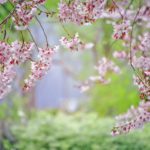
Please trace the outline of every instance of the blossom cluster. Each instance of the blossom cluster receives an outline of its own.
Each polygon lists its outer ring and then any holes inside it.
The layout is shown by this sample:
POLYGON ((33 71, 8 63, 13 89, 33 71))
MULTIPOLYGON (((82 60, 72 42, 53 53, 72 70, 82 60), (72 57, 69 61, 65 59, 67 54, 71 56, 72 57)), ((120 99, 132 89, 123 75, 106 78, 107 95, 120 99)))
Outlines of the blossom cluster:
POLYGON ((132 65, 132 66, 136 72, 136 76, 134 76, 134 84, 138 87, 139 91, 140 98, 142 102, 139 105, 136 109, 132 109, 124 115, 119 116, 119 122, 117 118, 117 122, 116 125, 112 131, 112 134, 115 135, 126 133, 132 130, 143 126, 145 123, 150 122, 150 111, 149 113, 150 107, 150 33, 147 32, 145 33, 137 38, 138 39, 134 39, 133 46, 130 50, 131 55, 129 58, 129 53, 128 55, 125 51, 117 52, 114 53, 114 57, 128 60, 132 65))
POLYGON ((4 67, 2 66, 0 73, 0 99, 4 98, 11 90, 11 85, 16 75, 16 71, 15 73, 13 66, 11 65, 6 66, 8 67, 4 67))
POLYGON ((114 62, 109 60, 105 57, 101 58, 98 62, 99 63, 95 66, 95 70, 96 70, 98 75, 90 76, 88 80, 83 83, 83 84, 79 86, 81 92, 85 92, 89 90, 94 83, 105 84, 106 84, 110 83, 111 79, 109 78, 107 78, 108 73, 114 72, 112 73, 120 74, 120 69, 114 62))
MULTIPOLYGON (((44 0, 25 0, 21 1, 17 0, 12 0, 8 1, 10 2, 14 5, 14 11, 12 13, 12 19, 15 24, 16 29, 19 30, 23 30, 27 28, 30 22, 33 18, 34 17, 37 10, 38 6, 44 3, 46 1, 44 0)), ((0 4, 6 3, 7 1, 8 0, 0 0, 0 4)))
POLYGON ((144 80, 140 80, 139 78, 134 76, 134 84, 138 87, 140 94, 140 98, 143 100, 147 100, 145 101, 150 100, 150 94, 149 79, 149 75, 145 75, 145 76, 144 80))
POLYGON ((46 73, 49 69, 51 65, 51 63, 52 55, 55 54, 53 53, 57 51, 58 47, 53 47, 55 48, 48 48, 42 49, 44 48, 39 48, 39 53, 38 60, 33 62, 31 62, 31 73, 28 78, 29 79, 25 79, 25 84, 23 88, 23 90, 27 91, 32 88, 35 84, 36 81, 41 79, 46 73))
POLYGON ((113 38, 117 40, 117 39, 121 39, 124 40, 129 38, 129 31, 131 28, 130 22, 126 20, 124 21, 123 22, 118 24, 117 22, 117 24, 115 23, 113 27, 114 27, 114 31, 113 38))
POLYGON ((2 4, 6 2, 8 0, 0 0, 0 4, 2 4))
POLYGON ((146 102, 142 102, 140 103, 138 108, 131 107, 128 112, 124 115, 119 115, 121 116, 116 117, 117 122, 116 127, 113 128, 112 133, 113 136, 118 135, 123 133, 127 133, 133 130, 133 129, 137 129, 143 127, 144 124, 150 122, 150 112, 149 110, 150 106, 150 102, 148 101, 146 102))
POLYGON ((62 46, 73 51, 77 51, 87 49, 89 49, 93 47, 93 44, 91 43, 85 43, 80 40, 78 33, 76 33, 74 37, 70 39, 66 38, 67 37, 62 37, 60 40, 62 46))
POLYGON ((97 19, 100 18, 104 8, 105 4, 105 0, 87 0, 83 2, 80 0, 75 0, 68 3, 66 1, 62 0, 59 5, 59 15, 60 21, 65 22, 72 22, 76 24, 81 25, 86 23, 93 22, 97 19))
POLYGON ((97 81, 104 84, 108 84, 110 82, 110 78, 108 79, 106 79, 106 74, 107 76, 108 72, 113 72, 118 74, 119 72, 120 74, 120 70, 118 66, 113 62, 104 57, 100 59, 97 66, 95 68, 98 72, 98 76, 92 76, 89 78, 90 80, 95 82, 96 81, 97 81))
POLYGON ((17 65, 24 62, 30 58, 31 56, 32 51, 34 44, 32 43, 22 43, 17 41, 13 42, 10 44, 0 41, 0 61, 1 65, 5 66, 6 65, 17 65))
POLYGON ((21 44, 21 43, 17 41, 13 42, 10 44, 8 44, 4 42, 0 41, 0 63, 1 67, 0 74, 0 98, 2 98, 11 91, 11 85, 17 73, 16 73, 15 69, 17 65, 19 65, 24 62, 28 60, 31 56, 31 52, 34 45, 33 43, 27 43, 21 44))
POLYGON ((20 3, 16 2, 16 9, 15 13, 14 13, 12 18, 16 26, 16 29, 21 30, 25 29, 27 28, 29 23, 33 18, 38 6, 39 5, 45 2, 45 0, 26 0, 28 1, 24 1, 20 3))
POLYGON ((28 90, 34 86, 35 82, 41 78, 46 72, 50 68, 51 64, 52 55, 56 49, 57 48, 38 48, 38 60, 35 60, 35 62, 32 58, 33 51, 35 47, 34 48, 34 43, 22 43, 17 41, 13 42, 10 44, 0 41, 0 66, 1 64, 0 73, 0 99, 1 99, 8 94, 11 90, 12 85, 15 78, 17 74, 16 67, 22 65, 20 64, 24 63, 28 61, 31 61, 31 75, 29 75, 29 79, 26 79, 25 81, 24 90, 28 90))
POLYGON ((116 51, 113 53, 113 57, 118 59, 121 60, 126 60, 128 58, 128 54, 124 51, 116 51))

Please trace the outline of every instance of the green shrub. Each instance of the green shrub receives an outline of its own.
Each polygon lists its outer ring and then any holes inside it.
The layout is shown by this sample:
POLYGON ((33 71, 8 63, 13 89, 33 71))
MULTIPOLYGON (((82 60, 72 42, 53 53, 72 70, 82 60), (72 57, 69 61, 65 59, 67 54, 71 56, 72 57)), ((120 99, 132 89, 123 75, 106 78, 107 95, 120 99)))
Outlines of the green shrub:
POLYGON ((100 119, 97 115, 93 114, 85 114, 67 115, 60 113, 54 116, 47 112, 40 112, 25 125, 17 124, 12 127, 12 134, 16 137, 16 141, 13 145, 5 141, 4 145, 6 150, 150 150, 149 138, 150 140, 150 128, 146 127, 144 130, 140 131, 133 132, 129 134, 116 137, 112 137, 110 134, 111 129, 113 125, 113 121, 110 119, 100 119))

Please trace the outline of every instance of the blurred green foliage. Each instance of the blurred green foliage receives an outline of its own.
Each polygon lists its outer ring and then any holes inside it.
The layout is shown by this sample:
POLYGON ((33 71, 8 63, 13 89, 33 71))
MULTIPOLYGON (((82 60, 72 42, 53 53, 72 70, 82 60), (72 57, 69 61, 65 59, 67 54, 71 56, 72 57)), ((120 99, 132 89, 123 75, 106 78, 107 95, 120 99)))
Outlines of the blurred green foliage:
POLYGON ((110 134, 113 122, 112 120, 107 118, 101 120, 97 115, 93 114, 80 114, 68 115, 61 113, 54 115, 45 111, 36 113, 34 117, 25 124, 24 125, 18 124, 11 126, 12 131, 15 138, 16 138, 16 142, 13 144, 8 142, 8 140, 3 141, 4 146, 6 150, 111 150, 149 150, 150 148, 149 140, 150 136, 150 128, 146 127, 142 132, 140 131, 133 132, 127 135, 123 135, 116 137, 112 137, 110 134))
POLYGON ((7 123, 7 121, 12 123, 13 122, 20 120, 20 116, 19 112, 24 110, 26 114, 27 116, 28 110, 27 110, 25 111, 25 109, 26 106, 25 106, 27 102, 27 98, 19 95, 20 94, 15 94, 14 92, 8 96, 7 99, 4 100, 0 102, 0 122, 2 121, 6 121, 7 123))
POLYGON ((59 0, 47 0, 45 4, 45 6, 48 10, 53 11, 58 11, 58 3, 61 1, 59 0))
POLYGON ((107 85, 97 85, 93 88, 89 94, 90 95, 92 95, 90 101, 90 105, 92 109, 99 113, 100 116, 114 116, 125 112, 129 109, 131 105, 137 106, 139 102, 138 93, 136 88, 132 83, 132 75, 130 72, 129 68, 124 68, 122 71, 121 75, 111 75, 111 83, 107 85))

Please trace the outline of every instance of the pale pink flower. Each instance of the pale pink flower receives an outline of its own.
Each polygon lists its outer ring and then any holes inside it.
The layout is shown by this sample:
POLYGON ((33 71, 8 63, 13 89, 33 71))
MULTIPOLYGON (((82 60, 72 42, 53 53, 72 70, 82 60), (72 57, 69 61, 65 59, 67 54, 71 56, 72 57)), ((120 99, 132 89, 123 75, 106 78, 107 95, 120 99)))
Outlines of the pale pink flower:
POLYGON ((123 51, 115 51, 113 54, 114 58, 117 58, 123 60, 127 59, 127 53, 123 51))
POLYGON ((55 47, 53 48, 39 48, 39 56, 37 61, 33 62, 31 62, 31 73, 27 79, 25 79, 25 84, 23 88, 23 90, 27 91, 29 90, 35 85, 36 81, 41 79, 47 72, 51 66, 51 64, 52 56, 57 49, 59 47, 55 47))
POLYGON ((114 127, 112 131, 112 135, 115 136, 120 134, 127 133, 135 129, 143 127, 144 124, 150 122, 150 111, 149 113, 150 107, 150 103, 149 101, 147 102, 142 102, 140 103, 138 108, 131 107, 131 108, 126 114, 122 115, 121 115, 116 118, 117 122, 116 126, 114 127))
POLYGON ((0 4, 6 3, 8 1, 6 0, 0 0, 0 4))
POLYGON ((116 39, 120 39, 124 40, 128 38, 129 38, 129 32, 131 28, 130 23, 130 22, 125 20, 121 23, 115 23, 113 27, 114 27, 114 31, 113 38, 116 39))
POLYGON ((91 43, 83 43, 80 39, 78 34, 77 32, 73 38, 70 38, 62 37, 60 40, 62 46, 73 51, 77 51, 87 49, 89 49, 93 47, 93 44, 91 43))

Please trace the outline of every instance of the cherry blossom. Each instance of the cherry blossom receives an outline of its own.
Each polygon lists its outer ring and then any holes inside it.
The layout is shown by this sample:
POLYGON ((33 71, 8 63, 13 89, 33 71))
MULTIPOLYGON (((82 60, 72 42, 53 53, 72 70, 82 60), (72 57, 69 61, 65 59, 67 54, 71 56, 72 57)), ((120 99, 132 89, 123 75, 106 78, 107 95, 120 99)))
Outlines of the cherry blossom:
POLYGON ((0 41, 0 62, 1 66, 0 75, 0 99, 7 95, 10 91, 11 93, 11 87, 17 74, 16 70, 16 66, 20 65, 25 62, 27 61, 31 61, 31 75, 29 75, 29 78, 25 80, 24 90, 28 90, 33 86, 34 86, 36 81, 42 78, 43 75, 47 72, 51 65, 51 61, 53 53, 58 49, 58 47, 50 48, 48 48, 48 47, 44 49, 42 48, 38 48, 38 60, 34 61, 35 60, 32 60, 33 49, 35 49, 35 47, 33 43, 22 43, 17 41, 13 42, 10 44, 0 41))
POLYGON ((138 87, 140 94, 140 98, 143 100, 147 100, 145 101, 150 100, 150 94, 149 79, 149 74, 147 75, 146 73, 145 76, 144 80, 141 80, 135 76, 134 77, 134 84, 138 87))
POLYGON ((131 108, 125 115, 121 115, 117 117, 116 116, 117 123, 116 125, 112 131, 112 135, 115 136, 123 133, 127 133, 135 129, 137 129, 143 127, 144 124, 150 122, 150 111, 149 113, 150 106, 150 102, 142 102, 140 103, 138 108, 131 107, 131 108))
POLYGON ((0 41, 0 63, 3 64, 7 63, 7 62, 9 59, 11 55, 10 49, 10 45, 2 41, 0 41))
POLYGON ((11 46, 11 54, 12 52, 10 64, 20 64, 28 60, 30 60, 32 54, 33 46, 34 48, 34 43, 21 43, 17 41, 16 41, 12 43, 11 46))
POLYGON ((128 56, 126 52, 124 51, 115 51, 113 54, 114 58, 119 58, 117 59, 123 60, 127 59, 128 56))
POLYGON ((71 51, 76 51, 80 50, 89 49, 93 47, 93 44, 91 43, 86 43, 86 44, 82 42, 79 38, 79 36, 77 32, 74 37, 70 39, 69 39, 65 37, 63 37, 60 39, 61 45, 68 49, 73 50, 71 51))
POLYGON ((8 65, 8 66, 3 68, 1 72, 0 70, 0 99, 1 99, 8 94, 11 90, 11 85, 16 75, 16 73, 13 69, 13 65, 8 65))
POLYGON ((150 50, 150 33, 146 32, 147 33, 144 33, 143 37, 140 37, 139 40, 141 41, 140 48, 142 51, 147 52, 150 50))
POLYGON ((13 42, 10 44, 8 44, 4 42, 0 41, 0 63, 1 67, 0 74, 0 99, 1 99, 5 96, 11 91, 11 87, 14 80, 17 74, 16 70, 16 66, 28 60, 30 56, 32 48, 33 48, 33 43, 29 44, 23 43, 25 44, 22 44, 17 41, 13 42))
POLYGON ((112 61, 109 60, 104 57, 100 59, 97 66, 95 66, 95 68, 98 72, 98 76, 91 76, 89 79, 92 81, 97 81, 101 83, 106 84, 110 82, 110 79, 106 79, 106 74, 110 71, 112 71, 118 74, 119 72, 120 74, 120 70, 119 67, 115 65, 112 61))
POLYGON ((105 57, 101 58, 98 62, 98 65, 96 66, 95 67, 96 72, 97 70, 97 75, 90 76, 87 81, 86 81, 79 86, 79 88, 81 92, 82 93, 87 91, 90 90, 95 83, 102 84, 109 84, 111 81, 111 79, 106 77, 109 72, 113 72, 117 74, 120 74, 120 68, 116 65, 115 64, 115 63, 109 60, 105 57))
POLYGON ((128 38, 129 38, 129 30, 131 29, 130 22, 125 20, 126 21, 121 22, 123 23, 118 24, 114 24, 113 28, 114 26, 114 31, 113 38, 116 39, 120 39, 124 40, 128 38))
POLYGON ((72 22, 76 24, 81 25, 86 23, 93 22, 99 18, 100 18, 101 15, 103 11, 105 4, 105 0, 87 0, 84 2, 83 2, 79 0, 71 1, 69 4, 63 0, 62 0, 59 5, 59 15, 60 21, 65 22, 72 22))
POLYGON ((39 48, 39 56, 37 61, 31 62, 31 73, 28 78, 29 79, 25 79, 25 84, 23 88, 23 90, 27 91, 31 89, 35 84, 36 81, 39 80, 46 74, 50 67, 51 66, 51 62, 52 56, 54 53, 54 52, 58 50, 58 47, 53 47, 55 48, 39 48))
POLYGON ((8 1, 6 0, 0 0, 0 4, 2 4, 8 1))
POLYGON ((43 3, 46 1, 44 0, 35 0, 31 1, 31 0, 29 1, 24 1, 20 3, 17 3, 16 6, 16 10, 12 18, 14 22, 16 25, 16 29, 19 30, 23 30, 27 28, 30 22, 33 18, 35 13, 37 10, 38 5, 43 3))

